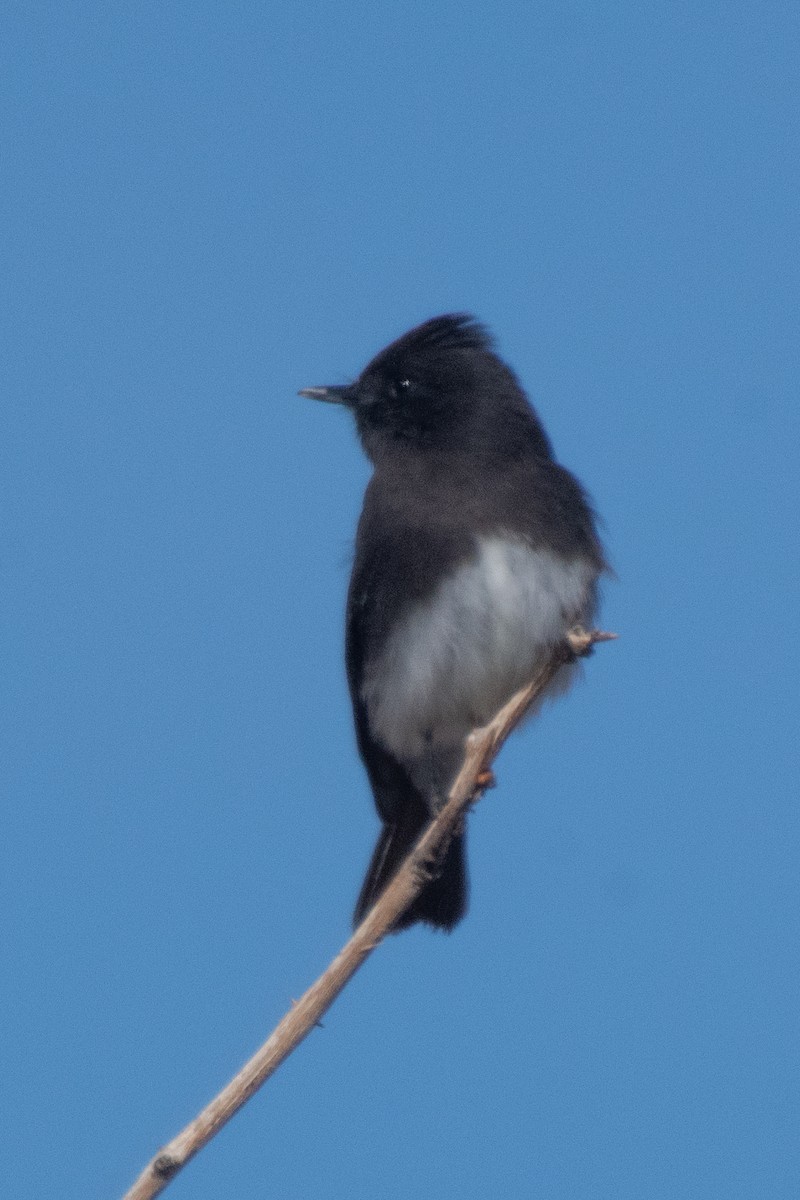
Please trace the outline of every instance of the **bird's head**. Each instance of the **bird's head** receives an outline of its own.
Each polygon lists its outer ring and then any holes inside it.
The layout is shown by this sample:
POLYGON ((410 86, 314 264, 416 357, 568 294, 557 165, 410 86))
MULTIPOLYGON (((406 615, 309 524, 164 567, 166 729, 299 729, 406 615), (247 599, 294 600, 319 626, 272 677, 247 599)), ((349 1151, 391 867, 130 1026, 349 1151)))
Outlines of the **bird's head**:
MULTIPOLYGON (((488 330, 467 314, 449 314, 431 319, 405 334, 380 352, 351 385, 302 389, 301 395, 344 405, 353 412, 359 436, 368 456, 375 462, 384 454, 407 448, 438 450, 447 449, 475 452, 491 448, 508 452, 521 424, 529 443, 532 422, 541 429, 526 397, 509 368, 496 356, 488 330)), ((542 431, 544 450, 550 452, 542 431)))

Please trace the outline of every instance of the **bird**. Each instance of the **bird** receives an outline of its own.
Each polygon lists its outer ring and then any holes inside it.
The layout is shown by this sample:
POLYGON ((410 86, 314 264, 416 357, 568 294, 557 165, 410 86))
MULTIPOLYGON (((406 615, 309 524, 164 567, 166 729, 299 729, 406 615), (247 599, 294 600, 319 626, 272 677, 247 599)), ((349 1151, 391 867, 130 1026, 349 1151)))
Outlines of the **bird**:
MULTIPOLYGON (((345 621, 345 661, 358 747, 382 826, 354 911, 355 926, 367 915, 429 823, 442 808, 464 757, 466 736, 485 723, 558 652, 569 629, 588 625, 596 612, 599 579, 607 568, 592 504, 578 480, 556 460, 545 428, 512 369, 500 358, 488 329, 469 313, 448 313, 423 322, 380 351, 351 384, 303 388, 299 395, 340 405, 352 412, 361 446, 373 466, 357 529, 345 621)), ((468 899, 465 830, 456 833, 432 878, 394 925, 395 932, 419 922, 450 932, 465 915, 468 899)), ((548 690, 557 695, 569 685, 575 667, 564 664, 548 690)))

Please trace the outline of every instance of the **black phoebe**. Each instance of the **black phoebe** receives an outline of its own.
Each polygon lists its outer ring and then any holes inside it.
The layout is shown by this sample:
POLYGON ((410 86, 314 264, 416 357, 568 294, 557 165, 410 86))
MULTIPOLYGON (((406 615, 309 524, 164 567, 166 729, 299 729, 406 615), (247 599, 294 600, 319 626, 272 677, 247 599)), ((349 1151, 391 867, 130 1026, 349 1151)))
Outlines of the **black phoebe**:
MULTIPOLYGON (((303 389, 301 395, 342 404, 353 412, 362 446, 374 466, 358 527, 346 618, 346 663, 358 744, 383 826, 354 912, 357 924, 368 912, 445 798, 463 759, 466 735, 487 721, 554 653, 570 627, 591 622, 604 561, 590 504, 577 480, 555 461, 548 436, 513 373, 494 352, 488 331, 469 315, 438 316, 407 333, 376 356, 352 385, 303 389)), ((468 903, 464 833, 454 838, 436 876, 397 922, 398 930, 419 921, 450 931, 464 915, 468 903)), ((573 668, 563 667, 551 690, 563 690, 573 668)))

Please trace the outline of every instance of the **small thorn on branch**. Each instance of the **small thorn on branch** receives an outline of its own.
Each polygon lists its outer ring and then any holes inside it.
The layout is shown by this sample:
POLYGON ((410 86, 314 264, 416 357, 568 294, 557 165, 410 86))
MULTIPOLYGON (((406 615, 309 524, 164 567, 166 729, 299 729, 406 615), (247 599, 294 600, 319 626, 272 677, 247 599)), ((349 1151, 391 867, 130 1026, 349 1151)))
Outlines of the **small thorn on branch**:
POLYGON ((595 644, 616 640, 618 635, 611 632, 596 630, 587 632, 579 625, 567 632, 563 648, 568 659, 573 658, 589 657, 593 652, 595 644))

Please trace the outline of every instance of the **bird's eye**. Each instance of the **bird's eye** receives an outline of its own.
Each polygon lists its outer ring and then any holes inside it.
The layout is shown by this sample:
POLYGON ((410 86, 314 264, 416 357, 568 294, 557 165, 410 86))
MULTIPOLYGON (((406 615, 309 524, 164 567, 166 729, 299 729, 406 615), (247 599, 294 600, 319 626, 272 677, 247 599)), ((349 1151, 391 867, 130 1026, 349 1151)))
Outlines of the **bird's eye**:
POLYGON ((405 378, 395 377, 388 385, 388 393, 394 400, 398 400, 403 393, 407 393, 411 387, 411 380, 405 376, 405 378))

